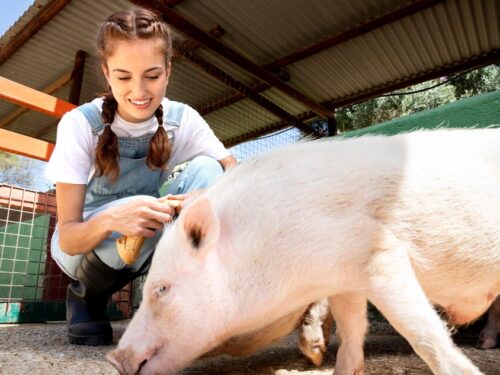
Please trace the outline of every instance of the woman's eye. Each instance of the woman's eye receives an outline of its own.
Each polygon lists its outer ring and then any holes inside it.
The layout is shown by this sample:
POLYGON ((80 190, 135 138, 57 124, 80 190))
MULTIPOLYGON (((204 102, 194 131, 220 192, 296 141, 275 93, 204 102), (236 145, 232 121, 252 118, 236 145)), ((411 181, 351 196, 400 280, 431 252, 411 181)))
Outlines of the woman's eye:
POLYGON ((131 78, 129 77, 118 77, 119 80, 124 81, 128 80, 131 78))
POLYGON ((150 77, 146 77, 146 78, 151 80, 155 80, 159 78, 159 76, 148 76, 150 77))

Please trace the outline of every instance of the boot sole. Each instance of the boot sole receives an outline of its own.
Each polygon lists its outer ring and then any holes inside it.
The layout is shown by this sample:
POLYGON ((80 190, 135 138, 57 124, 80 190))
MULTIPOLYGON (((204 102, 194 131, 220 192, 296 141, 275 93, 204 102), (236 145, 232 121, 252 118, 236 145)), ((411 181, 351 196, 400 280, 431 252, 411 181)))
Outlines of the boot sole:
POLYGON ((80 336, 69 334, 68 335, 68 340, 70 344, 76 345, 99 346, 113 345, 112 344, 113 338, 108 336, 80 336))

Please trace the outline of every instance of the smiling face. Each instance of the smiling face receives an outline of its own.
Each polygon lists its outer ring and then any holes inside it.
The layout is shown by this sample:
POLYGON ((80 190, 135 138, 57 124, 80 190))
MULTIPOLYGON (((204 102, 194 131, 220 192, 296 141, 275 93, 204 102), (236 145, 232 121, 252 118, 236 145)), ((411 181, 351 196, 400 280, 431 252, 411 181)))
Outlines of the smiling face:
POLYGON ((163 42, 157 38, 149 39, 119 40, 114 42, 112 53, 107 56, 106 63, 101 65, 114 97, 118 103, 117 112, 127 122, 143 122, 152 117, 164 98, 170 72, 170 63, 167 63, 159 45, 163 42))

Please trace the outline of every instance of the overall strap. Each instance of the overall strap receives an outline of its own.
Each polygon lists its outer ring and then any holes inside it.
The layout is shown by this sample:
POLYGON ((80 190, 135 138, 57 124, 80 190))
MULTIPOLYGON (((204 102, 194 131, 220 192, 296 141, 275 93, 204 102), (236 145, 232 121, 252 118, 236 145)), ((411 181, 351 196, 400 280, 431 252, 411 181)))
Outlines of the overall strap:
POLYGON ((174 101, 170 101, 168 110, 164 123, 172 126, 179 127, 181 123, 182 116, 185 108, 185 104, 183 103, 178 102, 174 101))
POLYGON ((102 119, 101 113, 96 105, 92 103, 86 103, 76 108, 83 113, 87 120, 90 124, 92 128, 93 135, 98 135, 104 129, 105 125, 102 119))

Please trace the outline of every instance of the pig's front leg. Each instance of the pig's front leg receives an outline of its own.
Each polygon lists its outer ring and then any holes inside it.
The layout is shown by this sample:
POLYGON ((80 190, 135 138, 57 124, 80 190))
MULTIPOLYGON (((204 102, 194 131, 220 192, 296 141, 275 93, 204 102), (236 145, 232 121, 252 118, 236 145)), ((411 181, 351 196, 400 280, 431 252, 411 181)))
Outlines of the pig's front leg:
POLYGON ((407 254, 399 245, 397 250, 383 250, 374 255, 367 269, 369 276, 369 287, 368 298, 388 320, 397 331, 405 337, 416 352, 437 375, 478 375, 482 374, 461 352, 453 343, 444 322, 440 318, 425 295, 417 279, 407 254))
POLYGON ((494 348, 497 344, 498 337, 500 333, 500 296, 498 296, 489 308, 488 313, 486 326, 481 330, 479 338, 478 347, 482 349, 489 349, 494 348))
POLYGON ((354 293, 331 296, 329 299, 331 311, 335 320, 337 336, 340 344, 338 349, 334 375, 364 375, 364 362, 363 345, 368 325, 366 313, 367 311, 367 301, 365 295, 354 293))

